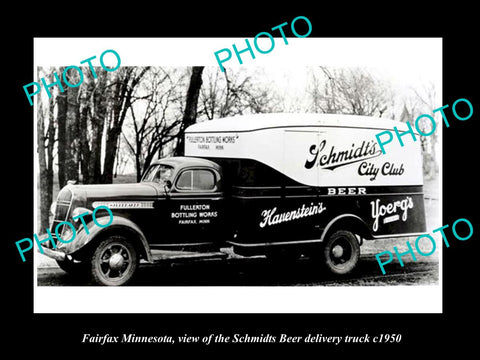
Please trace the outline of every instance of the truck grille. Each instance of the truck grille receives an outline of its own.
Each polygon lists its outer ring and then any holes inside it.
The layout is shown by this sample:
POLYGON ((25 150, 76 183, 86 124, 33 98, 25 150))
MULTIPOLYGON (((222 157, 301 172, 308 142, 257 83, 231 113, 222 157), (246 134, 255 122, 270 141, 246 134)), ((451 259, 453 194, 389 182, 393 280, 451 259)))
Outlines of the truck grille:
MULTIPOLYGON (((52 222, 51 231, 53 237, 56 238, 55 231, 58 224, 67 221, 70 212, 72 201, 73 195, 71 191, 67 188, 63 188, 58 194, 56 204, 54 217, 52 222)), ((58 232, 62 237, 65 225, 62 225, 58 232)))

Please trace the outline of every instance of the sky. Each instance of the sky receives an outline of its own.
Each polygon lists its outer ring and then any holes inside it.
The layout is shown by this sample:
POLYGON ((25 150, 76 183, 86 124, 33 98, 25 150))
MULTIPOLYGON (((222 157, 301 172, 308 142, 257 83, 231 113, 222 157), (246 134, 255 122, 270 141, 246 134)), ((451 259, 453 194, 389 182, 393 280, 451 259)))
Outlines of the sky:
MULTIPOLYGON (((309 82, 310 71, 318 66, 339 67, 367 67, 374 74, 390 83, 394 94, 400 97, 410 95, 412 88, 421 89, 425 84, 434 83, 437 89, 438 107, 441 107, 442 42, 441 38, 288 38, 288 45, 280 38, 275 38, 275 45, 272 51, 266 54, 257 53, 254 60, 248 52, 242 54, 243 65, 239 63, 234 55, 222 65, 234 69, 241 69, 247 73, 264 74, 253 76, 258 82, 272 83, 273 87, 285 101, 285 109, 307 108, 309 100, 305 92, 309 82)), ((232 49, 232 44, 236 44, 240 50, 246 39, 237 38, 80 38, 36 38, 34 42, 34 66, 54 66, 79 65, 82 60, 96 56, 92 63, 96 67, 102 53, 108 49, 113 49, 121 56, 121 66, 145 65, 182 67, 196 65, 203 65, 215 68, 219 67, 213 52, 223 49, 232 49)), ((106 64, 117 59, 104 56, 106 64)), ((35 68, 32 81, 37 81, 35 68)), ((39 96, 45 97, 45 90, 39 96)), ((260 44, 260 48, 269 48, 260 44)), ((36 132, 36 121, 34 127, 36 132)))

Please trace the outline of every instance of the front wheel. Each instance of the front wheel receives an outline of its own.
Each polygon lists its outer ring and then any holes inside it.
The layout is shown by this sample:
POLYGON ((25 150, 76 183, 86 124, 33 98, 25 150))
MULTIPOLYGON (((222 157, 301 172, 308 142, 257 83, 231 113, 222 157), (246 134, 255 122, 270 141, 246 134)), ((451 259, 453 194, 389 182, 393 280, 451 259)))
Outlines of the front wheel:
POLYGON ((328 270, 333 273, 339 275, 344 275, 350 273, 356 266, 358 262, 360 254, 360 246, 354 234, 348 231, 340 230, 331 234, 328 238, 323 248, 323 252, 324 262, 328 270))
POLYGON ((93 279, 98 285, 117 286, 124 285, 131 280, 138 266, 138 256, 134 246, 124 237, 115 235, 102 240, 94 252, 91 259, 91 271, 93 279))

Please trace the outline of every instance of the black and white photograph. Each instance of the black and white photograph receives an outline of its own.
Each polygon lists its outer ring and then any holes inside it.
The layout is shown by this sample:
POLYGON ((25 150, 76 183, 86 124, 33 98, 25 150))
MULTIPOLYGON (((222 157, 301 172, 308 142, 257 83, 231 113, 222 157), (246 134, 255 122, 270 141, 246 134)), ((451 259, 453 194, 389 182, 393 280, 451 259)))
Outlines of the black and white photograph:
MULTIPOLYGON (((55 287, 55 297, 65 285, 81 292, 98 292, 97 286, 124 286, 127 293, 157 292, 166 307, 144 306, 143 311, 191 310, 179 305, 178 293, 194 288, 215 286, 193 307, 201 312, 205 302, 209 310, 251 311, 250 304, 234 305, 233 300, 260 293, 265 300, 254 307, 268 306, 269 311, 324 311, 324 294, 342 289, 360 293, 368 304, 369 292, 419 294, 430 297, 428 312, 439 311, 441 300, 439 233, 431 232, 441 226, 441 130, 435 129, 441 113, 422 119, 421 114, 429 114, 441 98, 441 39, 329 39, 290 38, 287 43, 266 37, 266 41, 285 53, 278 59, 273 52, 257 60, 247 51, 239 54, 244 63, 232 59, 212 65, 172 66, 173 59, 150 53, 151 58, 138 60, 122 54, 139 53, 134 42, 123 39, 121 48, 104 50, 100 55, 76 65, 46 66, 53 52, 36 54, 38 78, 52 85, 35 96, 38 150, 36 201, 38 249, 35 254, 37 307, 41 313, 48 308, 50 287, 55 287), (315 49, 349 49, 361 45, 373 49, 366 56, 346 62, 341 53, 323 57, 315 49), (402 49, 427 49, 439 55, 437 62, 406 61, 409 57, 401 57, 402 49), (282 291, 290 305, 279 302, 275 310, 268 299, 282 291), (306 292, 311 294, 309 304, 301 308, 295 305, 306 292), (167 292, 175 300, 173 305, 164 298, 167 292), (397 52, 375 51, 389 46, 397 52)), ((72 47, 76 40, 57 39, 36 39, 39 49, 72 47)), ((196 46, 218 48, 217 44, 240 43, 242 39, 196 39, 196 46)), ((375 311, 410 311, 391 301, 375 311)), ((154 48, 167 48, 172 42, 155 39, 143 39, 154 48)), ((192 41, 179 38, 180 48, 191 48, 192 41)), ((268 47, 258 39, 249 49, 268 47)), ((355 311, 361 305, 354 305, 341 311, 355 311)), ((335 307, 335 296, 326 301, 335 307)))
POLYGON ((404 5, 372 12, 366 4, 331 12, 326 4, 304 12, 286 8, 264 14, 243 4, 225 4, 213 12, 185 4, 183 11, 168 12, 166 4, 157 15, 134 3, 122 18, 110 11, 83 5, 67 15, 67 7, 18 22, 26 31, 9 36, 13 41, 10 77, 4 145, 5 240, 9 264, 4 269, 9 312, 15 316, 5 342, 19 350, 28 338, 40 358, 72 353, 90 356, 127 355, 184 358, 183 353, 262 356, 293 352, 294 356, 429 356, 474 347, 475 330, 468 326, 474 314, 478 221, 475 166, 478 92, 474 89, 479 70, 475 67, 469 8, 454 7, 441 18, 404 5), (462 20, 453 28, 446 17, 462 20), (243 5, 248 15, 236 11, 243 5))

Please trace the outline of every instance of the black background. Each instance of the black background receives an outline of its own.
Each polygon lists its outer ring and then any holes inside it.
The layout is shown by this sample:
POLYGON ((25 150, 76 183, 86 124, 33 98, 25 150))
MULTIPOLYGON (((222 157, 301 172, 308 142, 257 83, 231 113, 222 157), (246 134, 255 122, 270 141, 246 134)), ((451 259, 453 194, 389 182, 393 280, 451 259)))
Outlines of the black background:
MULTIPOLYGON (((384 4, 381 8, 363 4, 330 6, 320 3, 314 6, 294 7, 288 3, 266 4, 262 11, 245 3, 226 3, 216 6, 182 4, 176 8, 159 5, 111 3, 102 8, 95 4, 83 3, 69 9, 65 5, 45 4, 20 10, 10 9, 6 15, 11 21, 2 25, 4 37, 3 69, 8 85, 3 84, 3 197, 3 280, 8 283, 1 295, 5 299, 2 343, 19 355, 29 351, 40 358, 86 354, 134 351, 141 357, 164 357, 167 352, 175 356, 186 351, 195 351, 197 355, 215 352, 228 356, 247 350, 251 356, 257 357, 255 350, 283 353, 291 349, 296 353, 307 352, 316 359, 331 353, 343 358, 350 354, 388 357, 392 354, 414 357, 439 354, 449 349, 466 353, 474 348, 477 323, 474 322, 478 267, 477 254, 480 229, 476 209, 478 176, 477 142, 479 105, 478 98, 478 40, 473 33, 475 26, 474 7, 457 2, 425 8, 404 2, 384 4), (248 38, 299 15, 308 16, 314 28, 310 37, 443 37, 443 104, 451 104, 459 98, 468 98, 474 106, 473 118, 463 122, 455 120, 449 109, 450 127, 443 132, 443 224, 452 224, 457 218, 468 218, 475 228, 473 237, 464 242, 453 240, 449 249, 444 248, 443 286, 443 314, 196 314, 33 314, 32 255, 22 264, 14 242, 33 233, 33 157, 36 141, 33 137, 33 109, 28 105, 22 86, 33 81, 33 37, 237 37, 248 38), (401 344, 342 344, 337 347, 325 344, 299 345, 266 344, 258 345, 198 345, 126 344, 100 346, 80 343, 84 333, 120 335, 125 332, 149 336, 159 334, 204 336, 214 332, 229 336, 235 333, 303 335, 309 332, 336 335, 399 333, 403 335, 401 344)), ((412 53, 411 57, 432 57, 427 53, 412 53)), ((420 298, 411 298, 413 304, 425 301, 420 298)))

